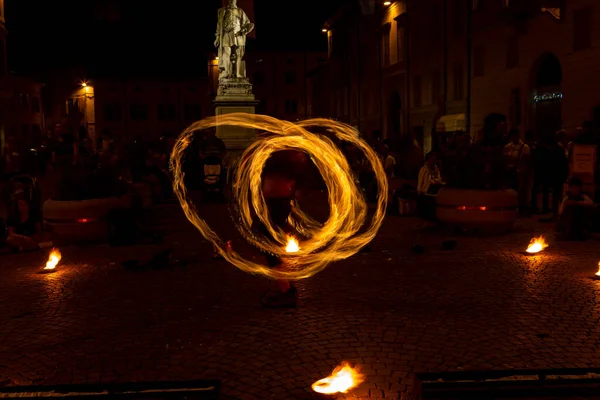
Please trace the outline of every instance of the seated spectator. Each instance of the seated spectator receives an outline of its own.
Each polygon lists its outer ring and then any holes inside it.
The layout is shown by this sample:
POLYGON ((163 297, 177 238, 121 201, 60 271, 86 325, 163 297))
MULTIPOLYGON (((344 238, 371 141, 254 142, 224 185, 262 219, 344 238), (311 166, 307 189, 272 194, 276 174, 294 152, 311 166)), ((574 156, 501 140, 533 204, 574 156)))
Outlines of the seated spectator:
POLYGON ((437 165, 437 154, 433 152, 429 152, 426 156, 425 165, 419 170, 417 190, 420 195, 436 195, 439 190, 444 184, 440 171, 437 165))
POLYGON ((437 155, 433 152, 427 153, 425 165, 421 169, 419 173, 417 188, 418 195, 417 204, 417 211, 420 217, 431 222, 435 220, 436 212, 436 196, 439 190, 444 184, 440 171, 437 165, 437 155))
POLYGON ((383 166, 387 177, 389 178, 393 178, 396 166, 396 161, 394 157, 390 154, 390 151, 388 146, 384 146, 382 150, 381 157, 383 166))
POLYGON ((39 248, 39 244, 47 240, 42 230, 41 218, 38 213, 30 209, 30 203, 25 200, 21 199, 16 202, 14 213, 7 221, 8 232, 7 244, 17 251, 31 251, 39 248))
POLYGON ((569 188, 567 193, 564 197, 559 207, 558 213, 557 232, 565 234, 567 239, 576 240, 582 240, 586 239, 591 231, 594 211, 592 198, 582 193, 582 181, 576 177, 572 177, 569 182, 569 188))

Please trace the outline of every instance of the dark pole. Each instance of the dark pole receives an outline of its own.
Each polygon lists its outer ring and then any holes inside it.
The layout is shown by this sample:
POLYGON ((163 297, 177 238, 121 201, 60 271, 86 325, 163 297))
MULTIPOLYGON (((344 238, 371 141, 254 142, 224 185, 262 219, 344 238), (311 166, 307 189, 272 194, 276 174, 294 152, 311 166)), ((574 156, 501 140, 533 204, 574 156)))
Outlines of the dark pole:
POLYGON ((380 126, 379 133, 381 140, 383 137, 383 62, 382 58, 383 52, 382 45, 383 45, 382 41, 381 18, 381 10, 378 6, 376 15, 377 19, 378 44, 379 64, 379 70, 380 102, 380 126))
POLYGON ((363 65, 362 64, 361 46, 360 39, 360 15, 356 21, 357 25, 356 30, 357 61, 357 128, 359 132, 361 127, 362 109, 362 87, 361 83, 363 65))
POLYGON ((303 73, 304 81, 304 93, 305 107, 304 118, 309 118, 308 111, 309 113, 308 106, 309 103, 308 98, 308 77, 307 79, 308 73, 308 54, 306 51, 304 54, 304 75, 303 73))
POLYGON ((472 6, 470 0, 466 0, 467 6, 467 73, 467 88, 466 111, 466 130, 469 135, 471 134, 470 130, 471 126, 471 106, 472 72, 472 6))
MULTIPOLYGON (((447 108, 448 96, 447 92, 448 86, 448 15, 447 17, 448 7, 447 0, 443 0, 443 11, 444 15, 443 24, 444 29, 443 40, 443 80, 443 115, 447 115, 447 108)), ((439 101, 439 99, 434 99, 434 101, 439 101)))
POLYGON ((406 95, 405 99, 406 107, 406 113, 407 129, 409 134, 412 133, 411 122, 411 90, 410 92, 411 84, 411 62, 410 53, 411 33, 410 18, 409 7, 410 1, 408 0, 406 2, 406 21, 405 19, 406 28, 403 40, 405 40, 405 48, 406 70, 406 95))

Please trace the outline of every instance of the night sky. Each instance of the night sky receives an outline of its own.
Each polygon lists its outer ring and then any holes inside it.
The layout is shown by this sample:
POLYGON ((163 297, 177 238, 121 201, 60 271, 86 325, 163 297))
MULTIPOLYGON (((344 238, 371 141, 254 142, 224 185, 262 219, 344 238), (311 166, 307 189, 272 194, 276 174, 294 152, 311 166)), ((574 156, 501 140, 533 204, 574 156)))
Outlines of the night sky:
MULTIPOLYGON (((7 27, 9 31, 7 42, 9 66, 12 71, 22 74, 43 76, 45 71, 83 64, 92 74, 135 75, 194 75, 206 73, 206 58, 214 49, 212 44, 216 23, 216 11, 221 4, 221 0, 173 0, 164 2, 140 0, 5 0, 7 27), (109 3, 117 4, 116 12, 105 12, 109 3)), ((255 0, 255 21, 257 28, 257 40, 250 40, 247 51, 254 49, 287 50, 326 50, 326 40, 321 30, 324 21, 333 14, 342 3, 353 0, 309 0, 291 1, 255 0), (287 36, 289 43, 283 43, 287 36)))

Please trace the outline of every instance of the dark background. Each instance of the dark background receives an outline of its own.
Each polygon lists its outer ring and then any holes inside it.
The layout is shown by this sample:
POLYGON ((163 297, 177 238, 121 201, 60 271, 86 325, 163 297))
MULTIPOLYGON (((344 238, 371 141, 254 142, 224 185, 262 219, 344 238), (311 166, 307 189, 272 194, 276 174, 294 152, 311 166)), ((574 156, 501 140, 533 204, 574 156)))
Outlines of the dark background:
MULTIPOLYGON (((221 0, 176 0, 164 2, 141 0, 5 0, 8 35, 7 42, 9 68, 17 73, 36 74, 46 70, 78 65, 107 73, 142 75, 146 73, 186 74, 195 71, 205 72, 205 60, 214 49, 212 44, 216 23, 216 11, 221 5, 221 0)), ((351 0, 312 0, 290 1, 255 0, 255 21, 257 28, 257 38, 248 44, 248 50, 326 50, 327 45, 325 36, 321 31, 323 24, 341 4, 351 0)))

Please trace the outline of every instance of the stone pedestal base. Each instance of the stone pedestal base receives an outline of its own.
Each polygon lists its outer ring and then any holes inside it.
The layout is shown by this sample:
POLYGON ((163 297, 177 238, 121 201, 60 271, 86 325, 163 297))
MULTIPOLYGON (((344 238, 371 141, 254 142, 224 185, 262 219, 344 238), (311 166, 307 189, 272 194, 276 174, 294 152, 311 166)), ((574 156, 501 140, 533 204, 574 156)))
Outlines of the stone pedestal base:
POLYGON ((255 114, 255 109, 259 102, 255 100, 214 100, 215 110, 215 114, 217 118, 217 137, 223 140, 229 151, 240 151, 246 149, 254 140, 256 136, 255 130, 234 126, 219 124, 219 116, 234 113, 240 113, 255 114))

